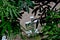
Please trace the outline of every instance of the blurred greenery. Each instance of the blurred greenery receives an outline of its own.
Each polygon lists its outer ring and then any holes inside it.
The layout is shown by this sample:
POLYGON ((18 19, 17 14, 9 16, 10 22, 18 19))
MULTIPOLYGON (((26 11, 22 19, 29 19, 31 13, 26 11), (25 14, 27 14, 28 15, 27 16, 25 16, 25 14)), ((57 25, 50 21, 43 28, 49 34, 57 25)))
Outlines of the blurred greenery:
MULTIPOLYGON (((20 26, 20 20, 18 20, 19 17, 21 19, 22 18, 22 15, 23 13, 20 13, 22 10, 29 13, 29 8, 34 9, 34 6, 37 6, 31 0, 0 0, 0 37, 2 37, 2 35, 6 34, 5 35, 9 35, 10 37, 11 33, 13 33, 14 35, 20 34, 20 35, 23 40, 27 39, 22 35, 22 30, 21 29, 22 26, 20 26)), ((48 35, 48 37, 44 38, 44 40, 60 40, 60 27, 57 25, 60 24, 60 11, 56 12, 57 11, 49 10, 47 12, 46 14, 48 15, 46 16, 45 20, 46 20, 46 25, 43 25, 43 29, 42 29, 42 32, 44 36, 48 35)), ((43 8, 43 10, 41 9, 45 5, 42 6, 41 5, 34 10, 33 10, 33 14, 35 12, 35 16, 37 12, 37 10, 40 10, 42 12, 43 11, 43 14, 41 16, 43 16, 46 10, 44 10, 45 9, 47 8, 48 10, 50 8, 48 4, 48 7, 45 8, 43 8), (41 7, 40 6, 41 6, 41 7), (44 11, 43 10, 44 10, 44 11)), ((40 35, 31 37, 34 38, 34 40, 40 40, 40 35)), ((41 19, 42 20, 43 18, 41 19)), ((44 3, 43 4, 44 4, 44 3)), ((43 22, 43 21, 42 21, 43 22)), ((32 25, 31 25, 32 26, 32 25)), ((0 39, 1 40, 1 39, 0 39)))
MULTIPOLYGON (((14 35, 18 34, 20 32, 21 33, 21 28, 20 27, 22 27, 20 26, 20 20, 18 20, 18 18, 21 18, 23 13, 20 13, 23 9, 24 11, 29 12, 29 7, 31 6, 31 7, 33 7, 33 5, 34 5, 32 1, 29 0, 0 0, 0 20, 1 22, 0 22, 0 36, 4 35, 5 34, 5 35, 10 35, 11 33, 14 33, 14 35), (19 21, 19 22, 18 21, 19 21)), ((21 35, 22 35, 22 34, 21 35)), ((0 39, 1 40, 1 39, 0 39)))
POLYGON ((43 39, 46 40, 46 39, 49 40, 60 40, 60 27, 57 25, 60 24, 59 20, 60 22, 59 18, 60 20, 60 14, 59 16, 60 12, 59 14, 60 10, 59 12, 55 12, 50 10, 50 11, 47 12, 47 16, 46 19, 47 23, 46 24, 43 28, 42 30, 44 35, 48 35, 49 36, 43 39), (48 16, 48 14, 49 14, 49 15, 48 16))

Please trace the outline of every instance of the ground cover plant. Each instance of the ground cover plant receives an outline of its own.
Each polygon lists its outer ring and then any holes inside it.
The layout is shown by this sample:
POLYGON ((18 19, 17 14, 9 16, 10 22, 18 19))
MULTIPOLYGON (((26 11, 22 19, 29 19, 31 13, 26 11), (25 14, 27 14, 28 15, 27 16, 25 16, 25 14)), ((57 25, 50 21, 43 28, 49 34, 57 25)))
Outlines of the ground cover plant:
MULTIPOLYGON (((60 31, 59 25, 60 23, 60 9, 56 9, 55 7, 60 3, 60 0, 54 0, 56 1, 52 0, 17 0, 19 1, 15 0, 0 0, 0 39, 1 39, 3 35, 9 36, 8 35, 10 36, 12 32, 15 36, 16 34, 20 34, 20 35, 23 40, 25 40, 23 36, 22 35, 22 31, 21 27, 22 27, 20 24, 20 20, 18 19, 22 19, 22 14, 24 14, 24 11, 29 13, 29 8, 33 9, 32 14, 34 14, 34 16, 36 16, 38 9, 40 13, 38 14, 39 18, 37 18, 31 21, 37 20, 36 25, 36 27, 37 29, 39 22, 42 27, 42 30, 40 31, 43 31, 38 34, 39 35, 38 38, 39 38, 40 35, 41 39, 42 40, 60 40, 60 33, 59 35, 60 31), (55 6, 54 4, 53 8, 48 4, 51 2, 55 3, 55 6), (41 38, 45 36, 46 36, 48 37, 45 38, 41 38), (24 10, 23 11, 23 12, 20 11, 24 10), (35 6, 36 8, 34 8, 35 6), (34 3, 33 4, 33 2, 34 2, 34 3), (36 6, 37 6, 38 7, 36 7, 36 6), (43 7, 44 6, 46 7, 43 7), (41 15, 41 13, 42 13, 42 14, 41 15), (43 16, 44 16, 44 17, 43 18, 43 16), (47 25, 44 25, 45 24, 47 25), (41 37, 41 35, 42 35, 42 36, 41 37)), ((32 24, 31 27, 33 26, 32 24)), ((33 37, 34 37, 34 36, 33 35, 33 37)), ((38 40, 39 39, 37 39, 37 40, 38 40)))

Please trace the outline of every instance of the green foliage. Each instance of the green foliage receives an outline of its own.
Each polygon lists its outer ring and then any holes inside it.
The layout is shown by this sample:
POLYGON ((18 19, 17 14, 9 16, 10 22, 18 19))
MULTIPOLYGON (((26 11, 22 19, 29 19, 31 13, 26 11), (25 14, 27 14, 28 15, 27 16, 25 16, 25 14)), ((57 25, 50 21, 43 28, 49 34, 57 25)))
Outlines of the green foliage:
POLYGON ((0 3, 1 3, 0 6, 0 13, 1 19, 3 17, 12 18, 10 19, 18 18, 19 15, 20 17, 20 13, 18 13, 22 10, 26 10, 28 13, 29 11, 29 6, 33 7, 33 2, 32 2, 29 0, 22 1, 22 0, 15 1, 13 0, 3 0, 5 1, 1 0, 0 3), (14 4, 11 4, 12 3, 14 4), (23 3, 24 3, 24 4, 23 5, 23 3), (17 4, 18 4, 18 5, 17 6, 17 4), (24 8, 25 9, 23 9, 23 8, 24 8))
MULTIPOLYGON (((1 22, 0 22, 0 36, 2 36, 3 34, 10 35, 12 32, 14 35, 18 34, 20 32, 20 36, 21 36, 21 38, 23 38, 22 33, 21 32, 22 30, 21 29, 20 23, 17 21, 18 19, 17 18, 21 18, 22 17, 22 14, 20 13, 22 10, 25 11, 29 13, 29 8, 33 9, 35 5, 33 3, 31 0, 0 0, 0 20, 1 22)), ((44 2, 42 2, 43 5, 41 5, 35 9, 34 9, 32 13, 34 13, 35 12, 35 16, 38 10, 43 13, 39 15, 41 16, 41 19, 38 19, 41 20, 40 24, 43 24, 44 19, 46 21, 46 25, 43 25, 43 28, 42 31, 44 35, 48 35, 48 37, 47 38, 44 38, 44 40, 60 40, 60 34, 59 33, 60 33, 60 28, 58 27, 58 25, 60 23, 60 11, 59 12, 56 12, 56 11, 52 11, 55 8, 56 5, 53 7, 52 10, 50 10, 50 6, 49 5, 47 5, 47 7, 46 8, 43 8, 44 5, 44 2), (46 11, 47 11, 47 13, 46 16, 44 18, 42 16, 45 15, 46 11), (46 8, 48 9, 48 11, 46 10, 46 8), (42 9, 44 9, 42 10, 42 9), (41 9, 42 8, 42 9, 41 9)), ((38 38, 36 37, 35 38, 37 38, 37 40, 38 40, 39 37, 38 38)), ((39 25, 37 24, 38 22, 36 24, 39 25)), ((38 2, 40 4, 39 2, 38 2)), ((47 3, 48 4, 48 3, 47 3)), ((41 25, 42 26, 42 25, 41 25)))
POLYGON ((1 19, 0 26, 0 36, 4 35, 2 34, 11 35, 9 34, 14 33, 14 35, 19 34, 17 33, 21 32, 20 23, 17 21, 20 21, 16 18, 21 18, 23 13, 19 13, 23 10, 25 11, 25 9, 28 13, 29 11, 29 7, 33 7, 33 5, 34 5, 32 1, 28 0, 23 0, 25 1, 21 0, 0 0, 0 21, 1 19))
POLYGON ((49 40, 60 40, 60 27, 58 27, 58 25, 60 22, 59 18, 60 20, 60 14, 59 16, 60 12, 59 14, 60 10, 59 12, 55 12, 50 10, 48 12, 47 10, 46 22, 47 22, 45 26, 44 25, 42 30, 44 35, 48 35, 48 37, 43 39, 46 40, 46 39, 49 40))

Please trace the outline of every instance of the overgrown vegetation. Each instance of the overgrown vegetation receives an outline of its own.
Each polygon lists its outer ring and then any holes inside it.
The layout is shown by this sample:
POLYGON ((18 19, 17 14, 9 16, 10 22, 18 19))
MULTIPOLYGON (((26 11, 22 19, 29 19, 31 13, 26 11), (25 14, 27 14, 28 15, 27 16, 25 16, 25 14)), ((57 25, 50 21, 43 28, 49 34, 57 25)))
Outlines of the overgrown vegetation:
POLYGON ((59 33, 60 33, 59 29, 60 30, 59 24, 60 25, 60 9, 57 9, 55 8, 57 6, 57 4, 59 4, 60 3, 60 1, 57 0, 54 1, 54 0, 51 0, 49 1, 49 0, 44 0, 42 1, 42 0, 41 1, 40 0, 36 0, 35 3, 38 3, 37 5, 40 5, 34 9, 32 13, 34 14, 34 16, 36 16, 38 10, 38 12, 41 12, 37 15, 41 17, 37 18, 35 20, 38 20, 36 23, 36 28, 38 28, 38 25, 40 23, 41 26, 42 26, 42 32, 39 33, 39 34, 42 37, 41 40, 60 40, 60 38, 59 38, 60 36, 59 33), (56 4, 53 6, 53 8, 51 7, 51 5, 49 5, 50 4, 50 2, 52 2, 56 4), (46 37, 44 37, 45 35, 46 37), (41 3, 41 4, 38 4, 41 3), (44 7, 44 6, 46 6, 44 7), (39 21, 39 20, 41 20, 39 21))
POLYGON ((36 16, 38 9, 40 13, 41 13, 43 14, 38 14, 39 17, 40 15, 40 17, 33 20, 33 21, 36 20, 37 20, 36 24, 36 28, 37 28, 39 23, 41 24, 39 25, 41 25, 43 29, 42 28, 42 33, 39 33, 40 37, 42 34, 43 36, 48 35, 48 37, 46 38, 41 39, 44 40, 42 39, 47 40, 60 40, 60 33, 59 35, 60 31, 59 32, 60 29, 58 25, 60 24, 60 9, 56 9, 55 7, 56 7, 59 2, 60 4, 60 0, 54 0, 56 1, 52 0, 0 0, 0 36, 4 35, 3 34, 11 36, 9 35, 12 33, 15 35, 19 33, 21 34, 19 35, 23 38, 21 39, 24 39, 21 33, 22 33, 20 22, 19 18, 20 19, 22 19, 22 14, 25 12, 21 12, 22 10, 28 12, 29 14, 29 8, 33 9, 32 14, 33 12, 34 16, 36 16), (55 4, 53 8, 49 5, 47 5, 51 3, 49 2, 54 2, 55 4), (37 7, 34 9, 34 8, 36 5, 37 7), (42 7, 45 6, 47 7, 42 7), (33 4, 33 2, 34 2, 34 3, 33 4), (41 4, 40 5, 40 3, 41 3, 41 4), (52 8, 52 9, 51 10, 51 8, 52 8), (58 12, 58 10, 59 10, 59 11, 58 12), (44 17, 43 18, 43 16, 44 16, 44 17), (41 21, 39 21, 39 20, 40 20, 41 21), (44 25, 45 24, 47 25, 44 25))
MULTIPOLYGON (((20 22, 21 21, 17 19, 20 18, 21 19, 22 18, 22 14, 25 13, 20 11, 22 10, 30 12, 29 11, 29 7, 33 7, 33 2, 32 2, 29 0, 24 0, 26 1, 20 0, 0 0, 0 36, 4 35, 2 34, 9 35, 12 33, 16 34, 15 35, 20 32, 21 34, 20 22)), ((0 40, 1 40, 1 39, 0 38, 0 40)))
POLYGON ((42 32, 46 36, 48 37, 43 40, 60 40, 59 36, 60 37, 60 34, 59 33, 60 33, 59 29, 60 30, 60 27, 59 26, 60 25, 60 15, 59 14, 60 14, 60 11, 59 12, 54 12, 54 11, 48 11, 48 13, 47 14, 49 14, 49 15, 47 15, 47 17, 46 17, 46 21, 47 22, 45 26, 43 26, 44 28, 42 29, 43 32, 42 32), (59 25, 58 25, 59 24, 59 25), (48 35, 48 36, 47 36, 48 35))

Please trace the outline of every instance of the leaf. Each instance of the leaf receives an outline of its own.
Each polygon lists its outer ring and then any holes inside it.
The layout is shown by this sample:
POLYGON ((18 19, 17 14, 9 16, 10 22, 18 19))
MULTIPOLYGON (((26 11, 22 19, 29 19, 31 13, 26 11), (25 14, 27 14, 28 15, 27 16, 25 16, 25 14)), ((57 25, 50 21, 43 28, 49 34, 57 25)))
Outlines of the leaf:
POLYGON ((9 36, 12 32, 12 30, 11 25, 12 24, 8 23, 7 27, 8 31, 7 29, 9 36))
POLYGON ((7 28, 6 29, 7 24, 6 22, 6 25, 4 25, 1 33, 4 34, 5 33, 7 28))
POLYGON ((16 18, 17 16, 18 18, 17 13, 15 10, 15 9, 12 9, 13 12, 16 18))
POLYGON ((1 15, 1 20, 4 21, 4 18, 3 11, 1 15))
POLYGON ((13 14, 11 9, 9 9, 11 18, 13 19, 13 14))
POLYGON ((7 6, 6 10, 7 12, 5 14, 8 19, 9 15, 9 8, 7 6))
POLYGON ((25 0, 28 5, 32 7, 33 6, 33 2, 30 0, 25 0))
POLYGON ((1 27, 2 27, 8 22, 3 22, 0 26, 1 27))
POLYGON ((33 39, 36 40, 41 40, 41 37, 39 36, 37 36, 33 39))

